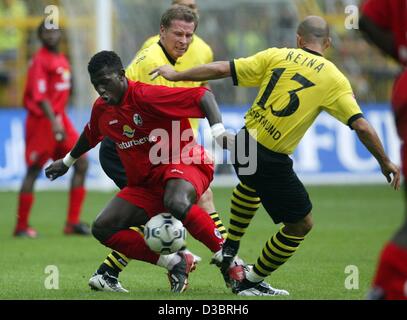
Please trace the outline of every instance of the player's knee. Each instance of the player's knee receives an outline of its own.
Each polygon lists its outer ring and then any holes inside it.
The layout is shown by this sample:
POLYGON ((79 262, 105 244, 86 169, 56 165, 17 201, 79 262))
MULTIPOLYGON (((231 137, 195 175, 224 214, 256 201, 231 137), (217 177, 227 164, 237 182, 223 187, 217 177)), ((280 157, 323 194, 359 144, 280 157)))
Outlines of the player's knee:
POLYGON ((172 195, 174 196, 169 195, 164 197, 164 205, 167 210, 177 219, 181 221, 185 219, 187 213, 192 204, 190 200, 186 197, 181 195, 172 195))
POLYGON ((302 231, 304 235, 304 236, 310 232, 313 227, 313 223, 312 219, 308 219, 304 221, 302 225, 302 231))
POLYGON ((310 214, 298 223, 298 231, 301 237, 306 235, 310 232, 313 227, 313 221, 310 214))
POLYGON ((97 219, 92 223, 91 230, 92 234, 96 239, 102 243, 103 243, 108 239, 110 238, 112 234, 111 229, 106 226, 103 222, 97 219))
POLYGON ((308 234, 311 230, 313 226, 313 221, 311 215, 312 214, 309 214, 301 220, 295 223, 284 223, 285 227, 284 231, 288 233, 290 235, 301 237, 303 237, 308 234))

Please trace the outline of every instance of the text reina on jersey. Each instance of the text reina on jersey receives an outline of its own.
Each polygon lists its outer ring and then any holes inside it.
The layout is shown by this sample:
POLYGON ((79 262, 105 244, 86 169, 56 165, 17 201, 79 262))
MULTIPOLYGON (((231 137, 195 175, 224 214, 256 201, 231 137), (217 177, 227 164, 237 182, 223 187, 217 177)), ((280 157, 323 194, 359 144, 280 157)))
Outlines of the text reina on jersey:
POLYGON ((322 69, 324 67, 325 63, 320 63, 314 67, 317 61, 317 59, 311 59, 308 57, 303 57, 304 55, 298 52, 294 58, 295 51, 289 51, 286 58, 287 61, 291 61, 302 66, 304 66, 308 67, 312 69, 312 68, 319 73, 322 69))

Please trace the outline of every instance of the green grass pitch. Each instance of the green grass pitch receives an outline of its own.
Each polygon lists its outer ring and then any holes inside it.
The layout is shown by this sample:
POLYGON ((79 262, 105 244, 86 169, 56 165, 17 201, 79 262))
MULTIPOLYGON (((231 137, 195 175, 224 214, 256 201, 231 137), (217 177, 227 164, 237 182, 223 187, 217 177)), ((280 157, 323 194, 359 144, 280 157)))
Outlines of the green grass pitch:
MULTIPOLYGON (((40 233, 39 239, 16 239, 11 236, 15 218, 17 192, 1 192, 0 197, 1 208, 0 221, 1 272, 0 277, 0 299, 173 299, 243 299, 232 294, 226 289, 219 271, 209 263, 211 255, 207 249, 189 236, 188 243, 191 250, 203 258, 196 271, 190 275, 190 285, 188 291, 181 295, 170 294, 165 270, 149 264, 133 261, 121 275, 122 285, 130 290, 130 294, 105 293, 91 291, 87 284, 89 278, 110 251, 92 237, 63 236, 62 232, 67 200, 67 192, 38 192, 33 208, 31 223, 40 233), (59 289, 46 289, 44 283, 48 275, 44 269, 49 265, 57 266, 59 273, 59 289)), ((388 185, 375 186, 328 186, 308 188, 313 204, 314 228, 296 253, 290 260, 267 279, 275 287, 287 289, 292 294, 288 297, 267 297, 263 299, 363 299, 370 285, 380 249, 400 224, 403 217, 402 192, 395 192, 388 185), (344 271, 348 265, 356 266, 358 271, 358 282, 351 282, 359 288, 349 289, 345 287, 346 277, 350 275, 344 271)), ((262 208, 257 214, 242 242, 239 255, 248 262, 254 263, 265 242, 278 229, 262 208)), ((82 220, 90 222, 115 193, 89 192, 85 202, 82 220)), ((215 202, 225 224, 228 224, 229 201, 232 188, 214 188, 215 202)))

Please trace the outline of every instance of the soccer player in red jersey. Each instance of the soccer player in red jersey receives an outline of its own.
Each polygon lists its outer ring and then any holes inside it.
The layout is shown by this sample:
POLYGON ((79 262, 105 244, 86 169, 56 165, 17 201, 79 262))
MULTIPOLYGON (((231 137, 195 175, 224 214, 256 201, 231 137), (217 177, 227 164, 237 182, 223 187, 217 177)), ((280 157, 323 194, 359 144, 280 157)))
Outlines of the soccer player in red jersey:
MULTIPOLYGON (((360 20, 360 28, 369 39, 372 42, 386 54, 398 61, 403 68, 403 72, 396 78, 393 88, 391 103, 395 119, 398 134, 401 140, 401 150, 402 172, 405 179, 407 175, 407 76, 407 1, 403 0, 367 0, 361 5, 362 16, 360 20)), ((373 288, 368 297, 372 299, 407 299, 407 188, 404 182, 405 219, 404 223, 382 250, 378 267, 373 283, 373 288)))
POLYGON ((169 278, 172 292, 184 292, 188 283, 188 275, 195 265, 192 254, 183 251, 166 256, 157 254, 150 250, 141 235, 130 227, 144 224, 153 216, 161 212, 169 212, 184 224, 189 233, 213 252, 219 252, 224 239, 218 231, 214 222, 207 213, 196 204, 202 194, 208 187, 213 178, 213 163, 206 155, 203 148, 195 142, 193 132, 188 121, 178 121, 187 118, 206 117, 211 125, 213 136, 218 141, 230 133, 225 132, 217 104, 212 93, 204 87, 188 88, 173 88, 144 84, 126 79, 121 60, 113 51, 102 51, 92 57, 88 66, 91 82, 100 96, 94 104, 90 119, 72 151, 66 155, 64 159, 57 160, 46 169, 46 176, 52 180, 66 173, 71 165, 84 153, 98 144, 105 136, 114 141, 129 182, 107 205, 97 217, 92 226, 92 233, 101 243, 123 254, 132 259, 144 261, 164 267, 169 271, 169 278))
MULTIPOLYGON (((58 50, 62 32, 58 29, 47 29, 44 22, 38 27, 38 35, 42 46, 34 56, 29 67, 23 101, 28 113, 26 121, 26 147, 25 156, 27 167, 27 171, 23 181, 19 195, 18 204, 17 223, 13 234, 18 237, 36 238, 37 231, 29 226, 29 216, 34 200, 34 184, 45 163, 50 159, 57 159, 64 155, 73 147, 78 135, 71 122, 64 111, 69 99, 71 83, 70 65, 67 58, 58 50)), ((85 195, 84 181, 88 165, 87 159, 83 156, 75 164, 71 184, 67 220, 64 230, 64 234, 90 234, 90 229, 86 224, 79 221, 82 205, 85 195)))

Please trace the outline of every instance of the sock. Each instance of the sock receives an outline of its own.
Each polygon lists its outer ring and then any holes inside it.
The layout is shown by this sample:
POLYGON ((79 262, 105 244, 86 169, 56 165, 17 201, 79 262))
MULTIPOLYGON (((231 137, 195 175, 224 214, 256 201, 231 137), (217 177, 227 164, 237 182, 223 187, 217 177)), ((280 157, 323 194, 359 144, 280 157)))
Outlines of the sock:
POLYGON ((103 243, 103 244, 112 249, 119 252, 127 257, 131 259, 143 261, 148 262, 152 264, 156 264, 159 258, 159 254, 154 252, 149 248, 145 242, 143 237, 137 232, 128 228, 127 230, 122 230, 116 233, 103 243))
POLYGON ((19 195, 18 204, 17 221, 16 230, 23 230, 27 228, 28 227, 28 223, 29 217, 34 200, 34 196, 33 193, 20 193, 19 195))
MULTIPOLYGON (((117 277, 118 277, 119 273, 127 266, 130 261, 130 259, 123 254, 119 253, 120 252, 112 251, 106 258, 97 271, 97 273, 102 274, 106 272, 117 277)), ((144 225, 137 227, 130 227, 129 229, 133 230, 137 232, 142 236, 144 236, 143 232, 144 228, 144 225)))
POLYGON ((299 245, 304 238, 305 237, 298 237, 285 234, 282 230, 283 230, 284 226, 282 226, 278 232, 272 236, 268 242, 266 242, 261 254, 253 268, 253 272, 261 278, 265 278, 274 271, 287 261, 296 251, 299 245))
POLYGON ((118 277, 119 273, 128 265, 129 259, 124 255, 118 252, 114 251, 112 251, 106 258, 102 264, 99 268, 97 272, 101 274, 102 274, 106 271, 110 274, 116 277, 118 277))
POLYGON ((69 206, 68 210, 67 223, 70 224, 78 224, 79 222, 79 218, 84 198, 86 193, 86 189, 82 186, 78 187, 76 187, 71 189, 69 199, 69 206))
POLYGON ((245 233, 245 232, 261 203, 260 199, 257 195, 255 190, 241 183, 239 183, 233 191, 231 199, 231 208, 230 223, 227 236, 227 242, 231 243, 235 242, 235 247, 239 245, 236 242, 240 242, 241 239, 245 233))
POLYGON ((401 300, 406 300, 407 298, 406 290, 407 268, 407 249, 396 244, 390 241, 391 242, 386 243, 381 252, 375 276, 374 277, 372 286, 373 290, 369 294, 369 299, 401 300))
POLYGON ((216 212, 212 212, 214 213, 210 213, 209 215, 214 222, 216 226, 216 227, 224 239, 225 237, 226 239, 227 233, 226 229, 223 224, 223 223, 220 218, 218 213, 216 212))
POLYGON ((219 251, 224 240, 213 221, 205 211, 196 205, 192 205, 183 222, 184 226, 193 237, 201 242, 206 246, 213 252, 219 251))

